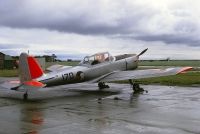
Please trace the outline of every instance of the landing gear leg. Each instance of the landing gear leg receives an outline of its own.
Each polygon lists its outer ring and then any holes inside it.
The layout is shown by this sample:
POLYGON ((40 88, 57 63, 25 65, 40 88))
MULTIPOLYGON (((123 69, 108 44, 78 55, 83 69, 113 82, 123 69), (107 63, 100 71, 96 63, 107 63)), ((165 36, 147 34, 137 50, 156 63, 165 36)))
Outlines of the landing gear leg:
POLYGON ((135 94, 137 94, 145 92, 148 93, 148 91, 143 89, 143 87, 142 89, 138 83, 134 83, 133 80, 129 79, 129 81, 132 87, 134 95, 135 94))
POLYGON ((110 87, 103 82, 99 82, 98 85, 99 89, 109 88, 110 87))
POLYGON ((23 96, 23 100, 28 100, 28 93, 26 91, 23 96))

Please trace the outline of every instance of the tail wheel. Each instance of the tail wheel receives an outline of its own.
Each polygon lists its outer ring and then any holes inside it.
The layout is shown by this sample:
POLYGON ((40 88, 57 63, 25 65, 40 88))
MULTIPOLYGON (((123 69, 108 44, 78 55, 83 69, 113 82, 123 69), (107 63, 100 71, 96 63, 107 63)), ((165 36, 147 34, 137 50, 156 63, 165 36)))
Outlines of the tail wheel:
POLYGON ((29 99, 28 98, 28 93, 24 93, 23 98, 25 100, 29 99))

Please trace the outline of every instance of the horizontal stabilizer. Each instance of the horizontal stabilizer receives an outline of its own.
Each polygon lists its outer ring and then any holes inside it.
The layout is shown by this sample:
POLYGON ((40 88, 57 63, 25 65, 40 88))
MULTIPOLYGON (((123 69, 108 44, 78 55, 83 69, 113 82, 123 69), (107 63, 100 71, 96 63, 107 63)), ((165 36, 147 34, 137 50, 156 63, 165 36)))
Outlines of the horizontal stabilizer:
POLYGON ((38 81, 34 80, 31 81, 27 81, 23 83, 23 84, 27 86, 37 87, 41 88, 39 87, 44 87, 46 85, 38 81))
POLYGON ((24 92, 31 89, 37 89, 45 87, 46 85, 40 82, 35 80, 30 80, 32 81, 28 81, 21 83, 22 84, 9 88, 12 90, 20 91, 24 92))

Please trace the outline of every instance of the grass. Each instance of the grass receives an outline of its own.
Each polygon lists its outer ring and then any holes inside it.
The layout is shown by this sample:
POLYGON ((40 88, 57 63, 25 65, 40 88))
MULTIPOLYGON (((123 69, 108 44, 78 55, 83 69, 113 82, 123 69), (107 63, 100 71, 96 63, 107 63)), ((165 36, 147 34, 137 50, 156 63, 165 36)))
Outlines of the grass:
POLYGON ((139 62, 139 66, 189 66, 196 67, 200 66, 200 60, 173 60, 169 61, 141 61, 139 62))
MULTIPOLYGON (((156 84, 163 85, 176 86, 174 85, 179 86, 189 86, 198 85, 199 87, 200 83, 200 72, 188 72, 184 74, 180 74, 171 76, 158 77, 154 78, 149 78, 139 79, 134 82, 136 82, 140 84, 156 84)), ((118 82, 121 83, 128 83, 128 81, 120 81, 122 82, 118 82)))
POLYGON ((12 70, 0 70, 0 77, 17 77, 18 75, 18 70, 16 69, 12 70))

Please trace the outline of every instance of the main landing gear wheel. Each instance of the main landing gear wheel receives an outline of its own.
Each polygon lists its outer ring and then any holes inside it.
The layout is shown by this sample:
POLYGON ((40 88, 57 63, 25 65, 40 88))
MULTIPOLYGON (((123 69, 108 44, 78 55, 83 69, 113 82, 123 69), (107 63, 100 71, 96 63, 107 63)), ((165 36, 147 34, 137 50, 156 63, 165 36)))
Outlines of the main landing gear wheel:
POLYGON ((99 89, 109 88, 110 87, 103 82, 99 82, 98 85, 99 89))
POLYGON ((23 100, 28 100, 28 93, 26 93, 28 92, 24 93, 23 98, 23 100))
POLYGON ((129 81, 131 85, 133 90, 133 94, 140 94, 141 92, 141 94, 145 92, 148 93, 148 91, 143 89, 143 87, 142 89, 138 83, 134 83, 133 81, 129 79, 129 81))

